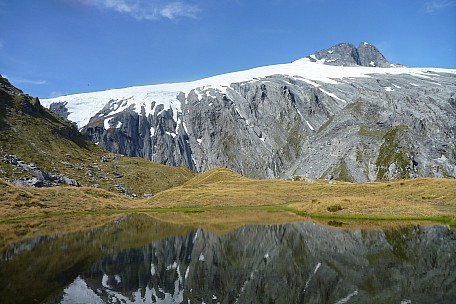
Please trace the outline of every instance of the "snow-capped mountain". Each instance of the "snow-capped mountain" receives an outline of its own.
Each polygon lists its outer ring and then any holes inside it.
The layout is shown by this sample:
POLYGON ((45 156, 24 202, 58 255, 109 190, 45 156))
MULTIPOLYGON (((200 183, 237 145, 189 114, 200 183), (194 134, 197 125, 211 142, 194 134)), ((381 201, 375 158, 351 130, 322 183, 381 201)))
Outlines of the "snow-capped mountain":
POLYGON ((42 104, 64 117, 76 123, 80 130, 98 144, 112 151, 132 156, 139 156, 169 165, 184 165, 198 172, 219 166, 224 166, 251 177, 264 178, 290 177, 296 175, 325 178, 330 177, 358 181, 420 176, 456 176, 456 69, 409 68, 389 64, 376 47, 363 42, 357 48, 350 44, 340 44, 291 63, 263 67, 221 75, 186 83, 152 85, 72 95, 42 100, 42 104))

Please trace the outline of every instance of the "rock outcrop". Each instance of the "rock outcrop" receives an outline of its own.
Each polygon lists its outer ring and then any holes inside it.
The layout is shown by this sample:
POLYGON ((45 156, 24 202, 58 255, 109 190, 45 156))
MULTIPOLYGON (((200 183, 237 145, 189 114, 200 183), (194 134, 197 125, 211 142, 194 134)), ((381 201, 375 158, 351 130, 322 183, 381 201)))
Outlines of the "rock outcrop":
POLYGON ((387 60, 375 46, 366 42, 362 42, 357 48, 353 45, 348 43, 340 43, 328 49, 319 51, 307 57, 314 62, 320 61, 320 62, 328 65, 341 66, 354 66, 377 67, 387 68, 393 66, 387 60))
POLYGON ((9 154, 4 154, 2 161, 8 164, 15 166, 17 170, 21 171, 22 175, 28 175, 28 177, 19 178, 12 181, 12 185, 13 184, 17 186, 28 187, 46 187, 63 185, 79 187, 81 186, 80 183, 75 180, 68 177, 63 174, 50 174, 44 170, 41 169, 32 163, 29 164, 19 159, 15 155, 9 154))

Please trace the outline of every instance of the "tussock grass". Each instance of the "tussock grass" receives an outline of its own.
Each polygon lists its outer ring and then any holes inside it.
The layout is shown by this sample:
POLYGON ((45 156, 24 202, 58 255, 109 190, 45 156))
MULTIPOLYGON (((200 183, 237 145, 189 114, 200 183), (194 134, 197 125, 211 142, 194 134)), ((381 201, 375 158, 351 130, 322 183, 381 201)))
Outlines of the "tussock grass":
MULTIPOLYGON (((392 182, 356 183, 319 181, 315 184, 298 181, 272 180, 258 180, 248 179, 226 169, 218 168, 199 175, 182 185, 163 191, 148 199, 131 199, 102 189, 61 187, 53 188, 20 188, 0 181, 0 218, 5 219, 38 215, 55 215, 71 212, 159 212, 164 217, 172 217, 171 213, 182 213, 179 218, 183 220, 192 213, 203 214, 207 211, 218 211, 222 213, 236 211, 249 211, 249 217, 255 218, 255 214, 261 211, 273 213, 277 211, 283 212, 278 217, 291 212, 298 216, 306 216, 331 219, 352 219, 389 220, 400 219, 439 220, 454 225, 456 219, 456 179, 435 179, 427 178, 411 180, 401 180, 392 182)), ((217 213, 216 217, 224 217, 217 213)), ((214 225, 221 220, 215 220, 214 225)))
POLYGON ((238 206, 262 206, 283 205, 307 215, 315 214, 333 216, 363 215, 368 216, 406 217, 456 216, 456 179, 438 179, 426 178, 388 182, 362 183, 349 183, 339 182, 329 184, 326 180, 312 183, 278 180, 254 180, 239 176, 228 170, 219 168, 211 170, 191 180, 182 186, 163 191, 147 201, 151 206, 167 208, 186 207, 215 207, 238 206))
POLYGON ((71 212, 123 209, 129 208, 129 206, 135 207, 134 201, 113 193, 100 189, 85 187, 80 188, 70 187, 36 188, 27 188, 17 187, 0 181, 0 218, 5 219, 17 217, 28 217, 36 215, 50 215, 71 212))

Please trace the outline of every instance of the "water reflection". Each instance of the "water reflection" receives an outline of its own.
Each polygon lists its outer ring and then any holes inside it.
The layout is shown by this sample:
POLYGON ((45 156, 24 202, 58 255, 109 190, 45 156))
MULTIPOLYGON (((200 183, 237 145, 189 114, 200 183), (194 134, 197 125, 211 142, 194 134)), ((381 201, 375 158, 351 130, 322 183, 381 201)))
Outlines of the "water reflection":
POLYGON ((36 302, 55 303, 452 303, 456 297, 456 232, 444 226, 413 226, 382 229, 340 229, 308 222, 282 225, 248 225, 226 234, 220 235, 203 230, 160 222, 143 215, 128 215, 102 227, 81 233, 47 236, 20 243, 3 252, 0 263, 0 298, 3 303, 32 303, 36 302))

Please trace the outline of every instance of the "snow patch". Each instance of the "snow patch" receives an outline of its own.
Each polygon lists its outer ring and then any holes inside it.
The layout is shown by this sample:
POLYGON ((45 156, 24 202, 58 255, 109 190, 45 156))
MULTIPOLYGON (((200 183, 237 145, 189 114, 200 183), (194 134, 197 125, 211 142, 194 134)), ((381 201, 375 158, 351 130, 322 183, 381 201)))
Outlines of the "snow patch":
POLYGON ((109 123, 112 118, 110 119, 105 119, 104 122, 104 129, 107 130, 110 128, 110 124, 109 123))
POLYGON ((315 130, 311 124, 306 120, 305 121, 309 128, 313 131, 315 131, 315 130))
POLYGON ((385 87, 385 89, 384 87, 385 91, 389 92, 393 92, 395 90, 390 87, 385 87))
POLYGON ((187 279, 189 274, 189 269, 190 271, 189 267, 190 266, 188 266, 185 273, 184 278, 187 279))
POLYGON ((319 88, 322 92, 331 97, 344 103, 348 103, 346 101, 340 98, 334 94, 326 91, 324 89, 320 88, 319 88))
POLYGON ((172 136, 174 138, 177 136, 176 133, 165 131, 166 134, 172 136))
POLYGON ((312 274, 311 274, 306 282, 304 289, 304 293, 308 287, 308 286, 310 282, 317 272, 318 270, 321 266, 321 262, 318 262, 316 266, 312 274))
MULTIPOLYGON (((202 144, 202 140, 203 142, 202 138, 198 138, 197 140, 198 144, 202 144)), ((195 238, 196 240, 196 235, 195 238)))
POLYGON ((244 116, 240 113, 240 110, 236 107, 235 106, 235 110, 241 118, 245 120, 244 116))
POLYGON ((355 291, 351 293, 342 299, 336 302, 336 304, 342 304, 346 303, 353 297, 357 295, 358 295, 358 290, 355 290, 355 291))
POLYGON ((200 261, 204 261, 205 259, 204 255, 201 253, 198 259, 200 261))
POLYGON ((330 54, 331 54, 335 51, 331 50, 326 51, 330 54))
POLYGON ((151 276, 154 276, 156 273, 156 269, 154 264, 152 262, 151 265, 151 276))
POLYGON ((177 262, 175 262, 172 264, 167 266, 166 270, 168 271, 172 269, 177 269, 178 267, 178 266, 177 262))
POLYGON ((104 302, 97 294, 88 287, 85 281, 78 276, 68 287, 64 289, 63 294, 62 303, 89 303, 100 304, 104 302))
POLYGON ((102 281, 102 286, 109 289, 111 288, 108 283, 108 281, 109 277, 105 274, 103 274, 102 281))
POLYGON ((303 78, 302 79, 303 81, 317 88, 318 87, 320 87, 320 85, 310 80, 303 78))
POLYGON ((114 277, 118 285, 119 284, 120 284, 122 280, 121 279, 120 275, 117 275, 117 273, 114 277))
POLYGON ((419 87, 419 85, 412 83, 408 83, 411 85, 417 87, 419 87))
POLYGON ((395 84, 391 84, 396 88, 399 88, 400 90, 401 87, 395 84))
MULTIPOLYGON (((193 241, 194 244, 197 239, 198 235, 198 231, 196 231, 193 241)), ((195 163, 196 165, 196 162, 195 163)))
POLYGON ((371 61, 369 64, 370 66, 375 67, 376 66, 375 61, 371 61))

